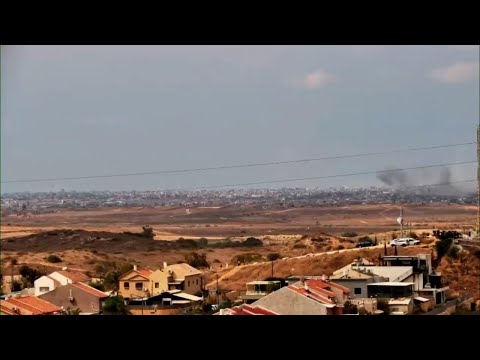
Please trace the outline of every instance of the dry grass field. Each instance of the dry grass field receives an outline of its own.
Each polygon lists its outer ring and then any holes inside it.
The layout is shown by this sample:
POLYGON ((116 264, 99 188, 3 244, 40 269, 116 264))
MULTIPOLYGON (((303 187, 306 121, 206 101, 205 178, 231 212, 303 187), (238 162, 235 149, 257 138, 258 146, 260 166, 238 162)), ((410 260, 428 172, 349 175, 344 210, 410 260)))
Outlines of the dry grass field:
MULTIPOLYGON (((2 217, 1 232, 2 246, 1 257, 4 274, 12 270, 5 268, 14 257, 19 265, 26 264, 48 270, 64 267, 95 273, 96 265, 108 262, 122 263, 127 262, 153 268, 161 267, 164 261, 171 263, 181 262, 192 250, 204 254, 214 271, 220 275, 223 286, 234 289, 243 289, 245 281, 269 276, 270 264, 260 265, 272 253, 278 253, 283 257, 295 258, 276 261, 275 276, 298 274, 322 275, 344 265, 364 252, 371 257, 377 256, 383 249, 352 251, 359 236, 377 237, 378 242, 391 239, 393 231, 398 234, 399 226, 396 222, 399 212, 398 205, 356 205, 352 206, 321 206, 317 207, 265 209, 252 206, 198 207, 189 208, 179 207, 135 208, 81 210, 64 210, 54 213, 35 215, 2 217), (207 238, 210 244, 224 239, 243 240, 249 237, 255 237, 263 240, 264 246, 252 248, 237 247, 231 248, 219 248, 211 247, 195 250, 174 247, 174 242, 182 237, 188 239, 207 238), (258 258, 258 264, 236 267, 230 262, 235 256, 252 253, 258 258), (153 241, 123 234, 125 232, 140 232, 145 225, 151 226, 156 234, 153 241), (52 254, 59 255, 63 262, 55 264, 48 263, 45 258, 52 254), (340 237, 344 232, 356 232, 358 236, 351 238, 340 237), (327 255, 314 257, 305 255, 329 251, 327 255)), ((470 227, 475 223, 476 207, 444 204, 427 205, 408 205, 403 207, 405 220, 413 225, 411 229, 419 233, 437 228, 446 229, 458 229, 470 227)), ((405 249, 406 253, 431 251, 431 244, 405 249)))

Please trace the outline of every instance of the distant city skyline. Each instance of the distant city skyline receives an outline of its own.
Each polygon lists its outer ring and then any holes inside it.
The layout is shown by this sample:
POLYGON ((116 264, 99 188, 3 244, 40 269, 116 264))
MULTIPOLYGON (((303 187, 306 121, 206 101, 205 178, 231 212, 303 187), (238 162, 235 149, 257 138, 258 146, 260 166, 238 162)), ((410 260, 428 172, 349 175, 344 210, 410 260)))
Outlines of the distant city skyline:
MULTIPOLYGON (((1 46, 1 181, 103 175, 224 166, 354 154, 476 141, 476 129, 479 119, 479 46, 256 46, 1 46)), ((315 177, 476 160, 476 148, 472 145, 459 147, 361 158, 331 159, 322 161, 185 173, 23 183, 2 183, 2 193, 27 191, 152 190, 200 187, 315 177)), ((322 187, 341 186, 356 187, 385 186, 374 174, 273 184, 264 187, 322 187)), ((450 173, 415 172, 414 184, 435 183, 438 177, 455 181, 476 178, 476 163, 450 167, 450 173)))

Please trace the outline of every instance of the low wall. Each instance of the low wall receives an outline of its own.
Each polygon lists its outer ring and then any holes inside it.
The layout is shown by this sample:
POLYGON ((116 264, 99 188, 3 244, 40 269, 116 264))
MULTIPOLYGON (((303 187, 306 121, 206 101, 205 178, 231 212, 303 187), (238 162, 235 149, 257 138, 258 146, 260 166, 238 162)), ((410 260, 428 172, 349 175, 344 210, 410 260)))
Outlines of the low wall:
POLYGON ((454 313, 457 309, 457 307, 464 305, 468 307, 468 309, 471 305, 470 304, 475 302, 474 298, 470 296, 466 296, 447 302, 446 304, 439 308, 437 308, 433 310, 426 314, 427 315, 450 315, 454 313))

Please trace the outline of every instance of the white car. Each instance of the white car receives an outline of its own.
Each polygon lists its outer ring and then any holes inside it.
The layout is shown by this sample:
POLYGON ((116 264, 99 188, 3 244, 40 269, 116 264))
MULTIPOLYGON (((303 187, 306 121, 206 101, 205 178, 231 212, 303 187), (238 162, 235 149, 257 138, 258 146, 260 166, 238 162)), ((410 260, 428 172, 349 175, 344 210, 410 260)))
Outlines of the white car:
POLYGON ((416 245, 420 244, 420 241, 416 239, 410 238, 399 238, 392 240, 390 243, 391 246, 402 246, 404 247, 410 245, 416 245))

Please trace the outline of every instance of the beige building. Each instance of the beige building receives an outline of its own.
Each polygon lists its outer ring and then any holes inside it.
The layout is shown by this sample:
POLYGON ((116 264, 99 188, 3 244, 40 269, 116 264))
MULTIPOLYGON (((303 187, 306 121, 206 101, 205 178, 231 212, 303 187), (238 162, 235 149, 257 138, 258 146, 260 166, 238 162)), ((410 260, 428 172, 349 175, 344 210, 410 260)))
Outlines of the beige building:
POLYGON ((164 262, 164 268, 154 271, 147 269, 138 269, 135 265, 134 269, 121 276, 119 280, 119 294, 125 298, 141 298, 154 296, 170 290, 180 290, 185 293, 194 295, 202 291, 203 285, 202 272, 185 263, 168 265, 164 262))

